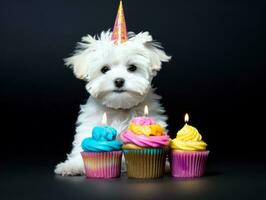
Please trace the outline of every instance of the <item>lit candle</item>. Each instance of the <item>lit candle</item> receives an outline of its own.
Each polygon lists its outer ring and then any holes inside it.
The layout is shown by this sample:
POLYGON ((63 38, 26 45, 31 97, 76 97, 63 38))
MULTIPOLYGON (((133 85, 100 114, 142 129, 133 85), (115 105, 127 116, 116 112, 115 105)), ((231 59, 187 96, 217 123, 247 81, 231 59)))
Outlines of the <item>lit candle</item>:
POLYGON ((187 124, 189 120, 189 116, 187 112, 184 117, 184 120, 186 124, 187 124))
POLYGON ((144 107, 144 116, 147 117, 149 113, 148 106, 146 104, 144 107))
POLYGON ((107 115, 105 111, 102 117, 102 125, 107 125, 107 115))

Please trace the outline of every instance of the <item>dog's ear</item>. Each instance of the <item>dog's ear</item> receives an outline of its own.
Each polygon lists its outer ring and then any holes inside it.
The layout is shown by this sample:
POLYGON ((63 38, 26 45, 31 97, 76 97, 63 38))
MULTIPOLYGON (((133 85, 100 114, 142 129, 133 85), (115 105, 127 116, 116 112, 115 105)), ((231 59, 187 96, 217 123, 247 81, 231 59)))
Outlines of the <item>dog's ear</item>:
POLYGON ((91 47, 96 40, 95 38, 89 35, 82 37, 82 41, 78 43, 73 55, 70 57, 64 59, 65 65, 72 68, 74 73, 76 77, 80 79, 84 79, 87 78, 88 74, 88 57, 87 55, 93 50, 91 47))
POLYGON ((142 32, 138 34, 133 36, 131 39, 134 41, 140 42, 141 43, 147 48, 148 52, 151 62, 151 67, 153 75, 157 75, 156 74, 161 68, 162 62, 168 62, 171 58, 171 56, 166 55, 166 54, 163 50, 163 48, 159 42, 154 41, 152 37, 149 33, 150 32, 142 32))

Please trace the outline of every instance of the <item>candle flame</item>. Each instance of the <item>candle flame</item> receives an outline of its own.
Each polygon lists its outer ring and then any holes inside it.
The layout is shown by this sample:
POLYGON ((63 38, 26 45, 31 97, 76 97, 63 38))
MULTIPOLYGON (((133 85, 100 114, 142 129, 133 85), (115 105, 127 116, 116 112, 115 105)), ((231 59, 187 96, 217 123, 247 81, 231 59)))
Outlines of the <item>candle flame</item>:
POLYGON ((184 119, 185 123, 187 123, 189 121, 189 117, 188 113, 186 113, 184 119))
POLYGON ((102 123, 103 125, 107 125, 107 115, 105 111, 102 118, 102 123))
POLYGON ((148 107, 149 106, 145 105, 144 110, 144 115, 147 116, 148 116, 149 112, 148 107))

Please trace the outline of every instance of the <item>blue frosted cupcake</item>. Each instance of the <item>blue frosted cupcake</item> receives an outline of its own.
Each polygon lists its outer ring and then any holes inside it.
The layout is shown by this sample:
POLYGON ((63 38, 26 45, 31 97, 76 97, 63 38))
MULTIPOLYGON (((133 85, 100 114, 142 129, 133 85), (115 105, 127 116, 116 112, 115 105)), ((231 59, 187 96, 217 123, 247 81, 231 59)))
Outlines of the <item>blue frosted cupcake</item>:
POLYGON ((122 153, 121 149, 122 143, 116 139, 117 131, 113 128, 109 126, 98 126, 93 129, 91 138, 87 138, 82 141, 82 146, 83 152, 81 152, 84 164, 85 169, 85 173, 88 178, 112 178, 120 176, 121 166, 121 159, 122 153))

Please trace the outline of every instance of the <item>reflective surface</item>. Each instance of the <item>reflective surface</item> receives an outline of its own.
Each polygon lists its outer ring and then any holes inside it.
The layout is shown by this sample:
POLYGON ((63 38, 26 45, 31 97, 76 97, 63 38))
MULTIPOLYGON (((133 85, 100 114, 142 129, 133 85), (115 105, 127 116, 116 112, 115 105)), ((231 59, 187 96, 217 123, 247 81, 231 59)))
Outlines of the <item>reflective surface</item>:
POLYGON ((52 171, 54 164, 36 160, 32 161, 22 160, 18 162, 2 162, 1 168, 0 189, 1 187, 0 199, 68 199, 136 199, 167 199, 171 198, 178 199, 180 198, 184 199, 250 199, 255 196, 258 199, 266 199, 265 182, 266 172, 264 164, 231 163, 231 162, 210 165, 205 177, 193 179, 178 179, 172 178, 168 173, 163 179, 149 180, 128 179, 124 173, 121 178, 108 180, 92 179, 87 179, 83 176, 73 177, 67 177, 55 176, 52 171))

